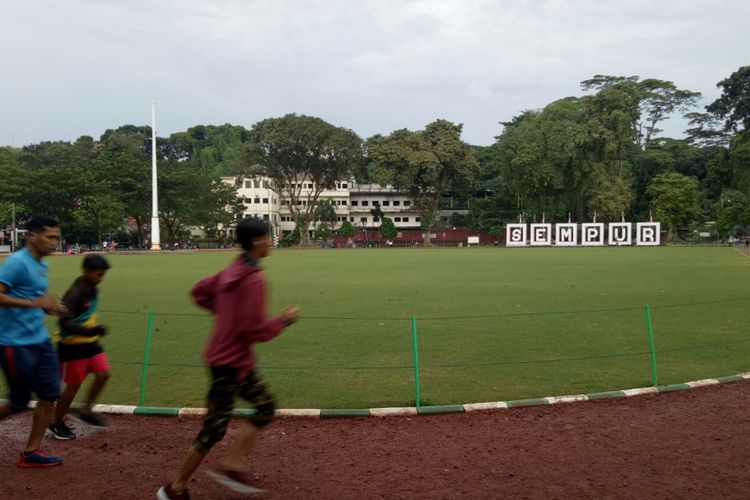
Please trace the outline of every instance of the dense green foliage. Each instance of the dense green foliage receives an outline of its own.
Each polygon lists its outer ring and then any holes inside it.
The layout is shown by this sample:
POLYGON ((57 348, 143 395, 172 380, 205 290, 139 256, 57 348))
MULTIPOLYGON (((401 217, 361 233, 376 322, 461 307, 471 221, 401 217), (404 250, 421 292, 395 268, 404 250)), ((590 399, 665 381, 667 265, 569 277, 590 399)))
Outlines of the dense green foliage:
MULTIPOLYGON (((462 125, 439 118, 418 131, 402 129, 364 141, 350 130, 332 125, 319 118, 293 114, 259 121, 249 130, 237 125, 199 125, 157 140, 160 190, 160 216, 166 242, 184 237, 188 227, 201 227, 212 237, 222 237, 220 230, 230 224, 243 209, 231 187, 220 182, 219 175, 268 176, 290 206, 303 245, 310 245, 308 230, 316 229, 315 218, 333 228, 336 221, 320 213, 319 195, 342 179, 391 184, 411 197, 425 231, 436 225, 443 197, 465 200, 472 195, 469 216, 451 218, 451 222, 498 234, 510 221, 617 220, 646 220, 652 213, 663 219, 672 239, 692 239, 707 231, 721 237, 743 233, 750 220, 750 66, 742 67, 718 83, 722 94, 702 111, 696 108, 700 93, 678 88, 673 82, 636 76, 597 75, 580 83, 585 95, 565 97, 536 110, 526 110, 504 123, 495 145, 470 146, 461 140, 462 125), (661 125, 677 112, 690 120, 683 140, 663 136, 661 125), (677 175, 691 179, 688 197, 678 204, 664 191, 666 179, 678 179, 677 175)), ((33 213, 46 213, 61 219, 68 242, 95 243, 107 237, 125 238, 139 245, 145 243, 151 214, 150 171, 151 127, 127 125, 105 131, 98 140, 85 135, 72 142, 45 142, 17 148, 0 148, 0 227, 8 223, 13 203, 21 221, 33 213)))
MULTIPOLYGON (((49 214, 60 220, 67 243, 96 244, 109 237, 138 246, 145 244, 151 213, 151 128, 126 125, 114 130, 107 130, 98 141, 84 135, 74 142, 47 142, 18 149, 0 148, 0 208, 3 223, 9 222, 8 206, 14 202, 20 222, 32 214, 49 214)), ((231 222, 240 209, 233 187, 222 183, 216 173, 221 173, 226 156, 205 152, 240 148, 242 134, 232 125, 217 127, 195 127, 184 133, 175 134, 167 139, 157 138, 157 147, 160 217, 164 241, 172 242, 186 237, 187 227, 200 226, 210 235, 216 235, 218 228, 231 222), (211 145, 213 141, 223 145, 223 149, 211 145), (237 142, 231 147, 226 144, 233 139, 237 142), (222 136, 221 131, 228 131, 228 139, 222 136), (193 137, 193 142, 189 143, 186 137, 193 137)))
POLYGON ((383 217, 381 227, 380 225, 379 231, 380 235, 385 238, 394 238, 399 234, 392 219, 388 217, 383 217))
POLYGON ((270 178, 275 191, 288 201, 288 207, 300 232, 300 245, 310 246, 308 232, 319 204, 318 200, 323 191, 334 189, 337 182, 350 177, 356 167, 364 161, 363 141, 351 130, 334 126, 319 118, 293 114, 289 114, 283 117, 267 119, 256 123, 250 131, 238 173, 249 176, 256 173, 270 178))
POLYGON ((437 120, 426 126, 424 130, 415 132, 404 129, 395 131, 387 136, 376 135, 368 140, 368 149, 370 157, 375 163, 375 178, 380 184, 392 185, 401 192, 408 193, 421 217, 422 228, 426 231, 425 246, 430 244, 430 230, 435 224, 441 199, 444 193, 453 193, 465 196, 474 185, 479 172, 479 164, 471 147, 460 139, 462 125, 457 125, 445 120, 437 120))
POLYGON ((695 109, 701 94, 677 88, 672 82, 649 78, 598 75, 581 83, 587 95, 558 100, 537 111, 526 111, 509 121, 494 145, 477 149, 476 154, 481 166, 480 185, 490 196, 472 204, 471 224, 475 229, 497 231, 505 223, 520 220, 589 220, 596 216, 600 221, 627 220, 647 220, 650 214, 658 214, 669 231, 669 238, 695 238, 699 229, 715 231, 717 235, 741 234, 750 223, 750 211, 745 201, 750 195, 750 134, 747 129, 750 117, 750 67, 743 67, 716 85, 724 92, 701 113, 695 109), (659 136, 662 122, 678 111, 688 117, 689 124, 685 140, 659 136), (680 201, 665 192, 667 178, 689 184, 680 201))

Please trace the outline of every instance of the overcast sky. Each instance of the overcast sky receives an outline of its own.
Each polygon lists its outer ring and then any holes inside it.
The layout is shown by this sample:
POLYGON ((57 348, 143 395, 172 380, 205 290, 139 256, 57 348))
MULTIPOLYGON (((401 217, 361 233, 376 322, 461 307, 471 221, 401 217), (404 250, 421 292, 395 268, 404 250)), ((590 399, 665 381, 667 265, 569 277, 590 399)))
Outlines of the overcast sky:
MULTIPOLYGON (((200 124, 235 123, 250 128, 256 121, 292 112, 320 117, 335 125, 350 128, 364 138, 402 128, 418 130, 438 117, 464 124, 463 139, 475 145, 490 145, 503 128, 499 125, 526 109, 538 109, 558 98, 582 94, 578 83, 596 74, 636 75, 673 81, 678 87, 703 93, 703 106, 719 96, 716 83, 750 61, 750 3, 746 0, 423 0, 201 0, 40 0, 36 1, 4 0, 0 15, 0 104, 0 145, 20 146, 45 140, 73 140, 82 135, 98 137, 107 129, 126 124, 150 125, 152 100, 157 100, 157 132, 161 137, 200 124)), ((669 135, 680 137, 685 123, 676 118, 664 127, 669 135)))

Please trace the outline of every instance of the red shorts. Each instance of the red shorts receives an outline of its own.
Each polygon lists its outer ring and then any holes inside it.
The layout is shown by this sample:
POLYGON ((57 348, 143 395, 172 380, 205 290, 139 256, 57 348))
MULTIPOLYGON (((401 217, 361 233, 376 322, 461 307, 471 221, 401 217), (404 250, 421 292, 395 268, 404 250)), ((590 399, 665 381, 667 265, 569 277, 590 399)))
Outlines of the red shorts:
POLYGON ((80 385, 89 373, 100 372, 109 372, 110 366, 106 354, 102 352, 92 357, 76 360, 66 361, 62 363, 62 373, 63 381, 67 384, 80 385))

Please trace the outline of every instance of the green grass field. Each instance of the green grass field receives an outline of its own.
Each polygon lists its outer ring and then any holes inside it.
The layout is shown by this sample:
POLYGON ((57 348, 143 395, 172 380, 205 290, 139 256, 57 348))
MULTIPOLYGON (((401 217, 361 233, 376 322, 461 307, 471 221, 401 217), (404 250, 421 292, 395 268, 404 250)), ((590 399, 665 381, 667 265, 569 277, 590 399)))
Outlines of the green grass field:
MULTIPOLYGON (((651 385, 651 367, 644 304, 651 304, 658 357, 659 383, 673 383, 750 371, 750 340, 744 314, 750 302, 747 280, 750 260, 729 247, 701 248, 380 249, 278 250, 264 261, 271 292, 271 313, 290 302, 302 308, 302 321, 270 343, 258 346, 260 368, 278 397, 280 408, 356 408, 415 405, 411 317, 417 317, 422 405, 507 400, 645 386, 651 385)), ((156 312, 145 404, 152 406, 203 406, 207 376, 200 357, 212 319, 189 302, 188 291, 195 281, 220 269, 235 255, 231 253, 157 254, 110 256, 113 266, 101 288, 102 318, 112 329, 104 343, 113 365, 113 376, 101 402, 137 404, 149 313, 156 312)), ((81 257, 50 257, 51 290, 61 296, 78 273, 81 257)))

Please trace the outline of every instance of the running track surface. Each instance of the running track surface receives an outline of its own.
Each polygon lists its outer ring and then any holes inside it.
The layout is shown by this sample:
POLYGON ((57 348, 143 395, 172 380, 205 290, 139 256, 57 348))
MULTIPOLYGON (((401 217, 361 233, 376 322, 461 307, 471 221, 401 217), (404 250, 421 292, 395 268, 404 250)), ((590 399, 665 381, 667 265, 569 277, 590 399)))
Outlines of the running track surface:
MULTIPOLYGON (((678 392, 621 399, 434 416, 345 419, 280 418, 263 432, 249 461, 249 470, 270 493, 254 496, 260 500, 300 498, 352 499, 557 498, 641 498, 664 499, 697 498, 750 499, 750 380, 678 392)), ((80 435, 75 441, 60 442, 46 437, 44 447, 65 458, 64 466, 48 469, 18 469, 15 464, 30 424, 29 412, 0 422, 0 499, 153 499, 156 490, 172 476, 200 426, 199 417, 179 418, 108 416, 109 428, 100 431, 73 424, 80 435)), ((234 434, 235 421, 226 438, 212 452, 188 485, 193 499, 246 499, 216 484, 205 473, 205 467, 216 464, 234 434)))

